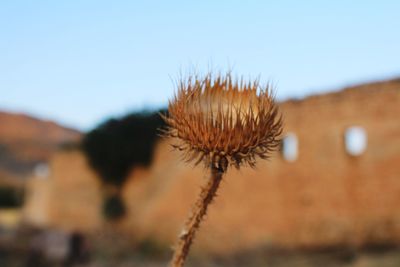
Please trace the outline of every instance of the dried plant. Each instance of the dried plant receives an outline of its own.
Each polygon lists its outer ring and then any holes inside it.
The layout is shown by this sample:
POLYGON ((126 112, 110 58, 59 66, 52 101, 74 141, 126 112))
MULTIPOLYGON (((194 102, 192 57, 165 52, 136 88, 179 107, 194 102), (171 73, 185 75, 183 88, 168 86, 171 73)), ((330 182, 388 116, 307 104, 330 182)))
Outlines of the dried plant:
POLYGON ((258 81, 252 82, 234 80, 229 73, 224 75, 213 76, 209 74, 203 77, 191 76, 186 80, 181 80, 178 86, 178 90, 173 100, 169 102, 168 116, 162 116, 168 125, 165 131, 165 136, 172 138, 177 142, 172 146, 183 152, 184 159, 189 162, 194 161, 195 165, 203 162, 211 171, 211 176, 206 185, 203 189, 182 231, 170 266, 183 266, 196 232, 207 210, 208 205, 212 202, 224 174, 230 166, 240 167, 245 164, 254 167, 258 158, 265 159, 269 157, 270 153, 278 147, 280 143, 279 137, 282 131, 282 121, 276 106, 269 87, 261 88, 258 81))

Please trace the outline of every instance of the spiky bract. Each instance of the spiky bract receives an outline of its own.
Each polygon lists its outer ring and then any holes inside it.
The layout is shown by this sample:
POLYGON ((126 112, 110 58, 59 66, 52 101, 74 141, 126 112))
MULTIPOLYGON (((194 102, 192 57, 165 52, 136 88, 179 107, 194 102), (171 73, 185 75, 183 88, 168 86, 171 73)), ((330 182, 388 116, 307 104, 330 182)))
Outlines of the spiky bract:
POLYGON ((196 165, 203 161, 209 166, 225 171, 230 164, 238 168, 244 163, 254 167, 258 156, 263 159, 268 158, 270 152, 277 148, 280 142, 279 136, 282 130, 282 121, 276 106, 269 87, 261 88, 258 81, 252 82, 247 82, 235 80, 229 74, 214 77, 210 74, 203 77, 191 76, 186 80, 181 80, 174 98, 169 104, 168 113, 164 118, 168 126, 165 132, 167 136, 178 140, 174 147, 184 152, 184 156, 187 161, 195 161, 196 165))

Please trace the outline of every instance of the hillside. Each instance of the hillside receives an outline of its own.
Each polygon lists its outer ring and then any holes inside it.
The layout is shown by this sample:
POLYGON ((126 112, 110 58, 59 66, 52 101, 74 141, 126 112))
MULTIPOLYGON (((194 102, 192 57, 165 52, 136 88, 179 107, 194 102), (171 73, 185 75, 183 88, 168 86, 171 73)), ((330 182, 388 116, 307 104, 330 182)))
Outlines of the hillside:
POLYGON ((81 133, 75 130, 63 127, 54 122, 42 120, 23 114, 19 114, 0 111, 0 182, 7 180, 16 180, 12 178, 22 178, 29 174, 36 164, 47 161, 52 153, 62 144, 67 143, 76 142, 81 138, 81 133))

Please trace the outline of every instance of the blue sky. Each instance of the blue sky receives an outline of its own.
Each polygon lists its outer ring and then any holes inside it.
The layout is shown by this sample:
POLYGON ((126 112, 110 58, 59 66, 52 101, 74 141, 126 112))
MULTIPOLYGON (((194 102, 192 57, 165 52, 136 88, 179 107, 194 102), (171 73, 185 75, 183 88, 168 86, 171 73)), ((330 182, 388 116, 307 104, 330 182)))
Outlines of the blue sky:
POLYGON ((276 93, 279 100, 334 90, 352 84, 400 76, 400 1, 181 1, 93 1, 89 0, 41 1, 1 0, 0 5, 0 109, 25 112, 48 119, 56 120, 66 125, 87 130, 109 117, 144 108, 156 108, 165 105, 174 92, 173 80, 180 73, 194 67, 203 72, 211 66, 216 70, 231 68, 237 74, 246 77, 260 77, 263 82, 273 81, 276 86, 276 93))

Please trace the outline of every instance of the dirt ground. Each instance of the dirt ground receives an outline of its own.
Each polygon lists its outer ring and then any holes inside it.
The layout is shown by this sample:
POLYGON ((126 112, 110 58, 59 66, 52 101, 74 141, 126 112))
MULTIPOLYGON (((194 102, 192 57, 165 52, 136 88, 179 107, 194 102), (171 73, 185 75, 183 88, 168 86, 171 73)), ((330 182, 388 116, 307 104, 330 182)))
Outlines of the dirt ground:
MULTIPOLYGON (((400 247, 383 247, 385 248, 356 250, 345 248, 341 248, 322 250, 298 251, 291 251, 264 249, 259 249, 222 256, 190 255, 186 265, 188 267, 237 267, 241 266, 252 267, 322 267, 396 267, 400 266, 400 247)), ((166 250, 144 245, 145 246, 135 248, 132 252, 126 251, 119 251, 116 247, 112 247, 107 251, 93 251, 89 260, 81 263, 67 263, 63 261, 54 262, 43 259, 36 259, 33 261, 28 254, 18 250, 12 251, 3 248, 0 252, 0 266, 9 267, 117 267, 163 267, 167 265, 171 255, 171 251, 166 250)))

